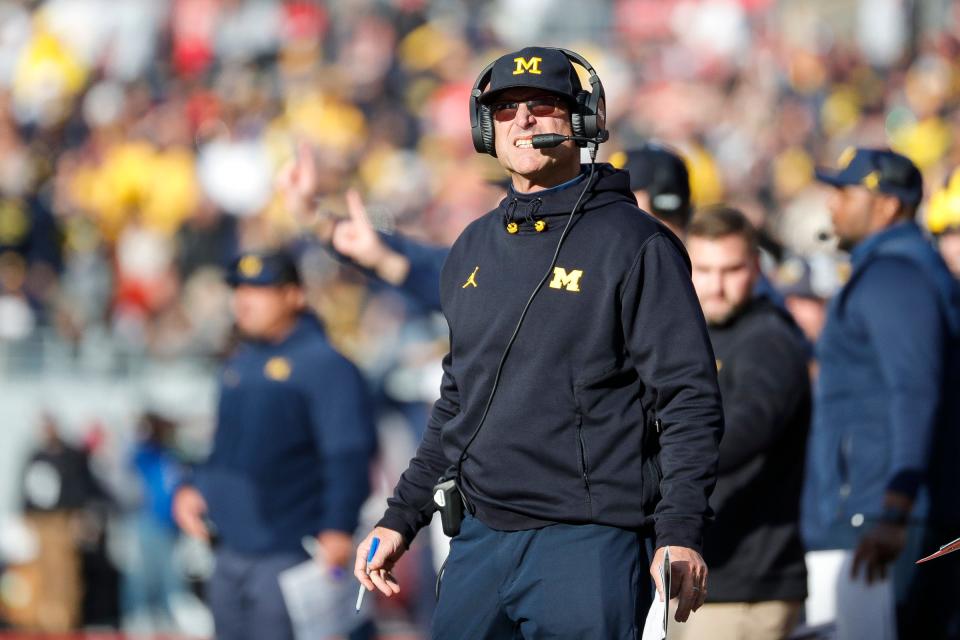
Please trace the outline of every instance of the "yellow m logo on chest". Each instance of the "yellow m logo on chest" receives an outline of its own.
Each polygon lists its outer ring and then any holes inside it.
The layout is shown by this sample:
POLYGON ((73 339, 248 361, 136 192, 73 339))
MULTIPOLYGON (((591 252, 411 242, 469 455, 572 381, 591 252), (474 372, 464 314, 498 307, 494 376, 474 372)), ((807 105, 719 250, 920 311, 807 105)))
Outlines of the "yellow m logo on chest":
POLYGON ((555 267, 553 273, 553 279, 549 282, 549 287, 555 289, 565 289, 571 292, 580 292, 579 281, 583 275, 583 271, 579 269, 572 270, 568 273, 563 267, 555 267))
POLYGON ((530 72, 529 73, 538 75, 542 73, 539 66, 542 61, 542 57, 532 57, 528 59, 522 57, 518 57, 513 59, 516 65, 513 75, 519 75, 530 72))

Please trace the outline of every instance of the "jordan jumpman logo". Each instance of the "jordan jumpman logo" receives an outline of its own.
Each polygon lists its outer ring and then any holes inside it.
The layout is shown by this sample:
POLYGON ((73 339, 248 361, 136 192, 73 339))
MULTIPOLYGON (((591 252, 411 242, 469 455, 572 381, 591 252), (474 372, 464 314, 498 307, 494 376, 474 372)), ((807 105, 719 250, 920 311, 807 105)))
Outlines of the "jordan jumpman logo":
POLYGON ((475 288, 478 286, 475 278, 479 268, 477 265, 467 280, 462 286, 464 289, 470 286, 475 288))

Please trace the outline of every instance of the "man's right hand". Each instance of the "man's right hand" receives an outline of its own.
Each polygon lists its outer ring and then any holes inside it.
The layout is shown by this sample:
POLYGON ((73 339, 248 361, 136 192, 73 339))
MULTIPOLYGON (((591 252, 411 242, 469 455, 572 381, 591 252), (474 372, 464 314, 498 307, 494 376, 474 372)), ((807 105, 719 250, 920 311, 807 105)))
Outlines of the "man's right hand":
POLYGON ((172 509, 174 518, 179 527, 188 535, 209 542, 209 533, 203 518, 207 511, 207 505, 201 493, 194 488, 185 486, 179 489, 174 496, 172 509))
POLYGON ((347 219, 340 221, 334 229, 332 239, 332 244, 335 250, 366 268, 376 270, 391 250, 382 241, 369 221, 366 209, 360 196, 356 190, 351 189, 346 192, 346 199, 349 215, 347 219))
POLYGON ((677 598, 677 607, 674 618, 678 622, 686 622, 690 614, 698 610, 704 603, 707 593, 707 580, 708 568, 701 555, 695 550, 686 547, 670 545, 671 560, 670 593, 665 595, 659 573, 665 554, 665 547, 658 548, 650 567, 650 573, 654 580, 659 597, 668 602, 672 598, 677 598))
POLYGON ((406 546, 400 533, 383 527, 375 527, 371 533, 360 543, 357 549, 354 575, 368 591, 372 591, 376 588, 388 597, 400 592, 399 585, 391 572, 396 563, 406 551, 406 546), (368 564, 367 557, 374 537, 379 538, 380 542, 374 557, 368 564))
POLYGON ((339 221, 334 228, 331 241, 332 246, 338 253, 351 259, 361 266, 371 270, 384 281, 398 287, 406 280, 410 270, 410 262, 408 258, 390 248, 371 225, 360 195, 352 189, 346 193, 346 200, 349 212, 349 218, 339 221))

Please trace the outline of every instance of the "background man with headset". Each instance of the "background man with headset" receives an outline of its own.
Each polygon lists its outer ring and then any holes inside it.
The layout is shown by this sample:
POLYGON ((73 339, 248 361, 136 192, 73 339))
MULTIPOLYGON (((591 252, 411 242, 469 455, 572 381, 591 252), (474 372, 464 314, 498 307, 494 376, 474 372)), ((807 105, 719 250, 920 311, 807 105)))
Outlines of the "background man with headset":
POLYGON ((714 360, 682 245, 651 217, 639 215, 626 173, 604 166, 580 167, 578 144, 604 141, 603 88, 591 66, 576 53, 532 46, 500 58, 481 72, 470 98, 476 150, 497 156, 513 183, 499 207, 470 225, 453 246, 441 273, 440 294, 452 337, 440 393, 420 448, 400 480, 383 518, 357 549, 355 573, 366 588, 392 595, 400 590, 389 571, 433 513, 432 491, 440 476, 456 481, 468 511, 446 564, 432 633, 435 638, 564 637, 622 637, 636 632, 649 600, 644 569, 648 560, 640 532, 652 518, 658 548, 650 568, 655 575, 668 544, 674 561, 673 590, 680 603, 676 618, 682 621, 704 601, 707 569, 699 553, 723 425, 714 360), (583 91, 572 62, 588 69, 592 92, 583 91), (374 536, 381 542, 370 564, 365 561, 374 536))

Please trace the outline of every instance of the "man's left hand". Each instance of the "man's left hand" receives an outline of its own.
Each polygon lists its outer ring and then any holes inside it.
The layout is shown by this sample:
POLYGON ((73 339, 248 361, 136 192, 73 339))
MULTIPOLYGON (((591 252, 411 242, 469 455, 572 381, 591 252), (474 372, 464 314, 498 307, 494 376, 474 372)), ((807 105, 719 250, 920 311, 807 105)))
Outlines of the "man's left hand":
POLYGON ((855 579, 861 567, 863 567, 867 584, 886 578, 888 566, 899 556, 906 543, 907 532, 905 525, 886 522, 882 522, 863 535, 854 553, 851 571, 851 578, 855 579))
MULTIPOLYGON (((678 601, 675 616, 676 622, 686 622, 691 612, 700 608, 704 603, 707 593, 707 580, 708 568, 701 555, 697 552, 689 548, 670 545, 671 567, 671 592, 667 599, 677 597, 678 601)), ((663 586, 660 582, 660 567, 663 562, 665 547, 660 547, 655 553, 650 570, 661 598, 664 597, 663 586)))
POLYGON ((320 533, 317 537, 318 542, 323 552, 323 559, 332 567, 347 568, 350 562, 353 558, 353 541, 351 535, 341 531, 333 530, 328 530, 320 533))

